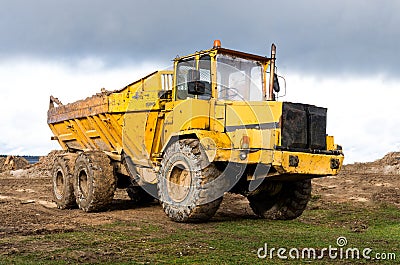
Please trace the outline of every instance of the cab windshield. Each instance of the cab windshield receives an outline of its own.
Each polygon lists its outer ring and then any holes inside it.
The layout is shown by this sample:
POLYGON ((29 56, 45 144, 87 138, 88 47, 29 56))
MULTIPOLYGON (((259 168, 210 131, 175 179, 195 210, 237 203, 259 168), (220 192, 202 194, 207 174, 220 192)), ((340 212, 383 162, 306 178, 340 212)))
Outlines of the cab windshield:
POLYGON ((224 54, 217 54, 217 81, 218 97, 219 99, 240 101, 262 101, 263 99, 262 91, 263 83, 263 68, 260 62, 224 54))

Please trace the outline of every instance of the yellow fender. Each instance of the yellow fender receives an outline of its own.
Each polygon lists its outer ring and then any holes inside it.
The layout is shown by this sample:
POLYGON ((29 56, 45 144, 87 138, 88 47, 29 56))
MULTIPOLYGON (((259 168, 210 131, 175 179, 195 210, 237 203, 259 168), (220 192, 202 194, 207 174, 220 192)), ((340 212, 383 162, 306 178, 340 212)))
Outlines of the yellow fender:
POLYGON ((171 135, 164 146, 161 153, 163 153, 169 145, 176 141, 180 139, 191 138, 197 138, 200 142, 206 154, 209 161, 210 162, 217 160, 218 150, 222 150, 224 149, 228 150, 232 149, 232 142, 228 135, 224 133, 220 132, 201 130, 187 130, 176 133, 171 135))

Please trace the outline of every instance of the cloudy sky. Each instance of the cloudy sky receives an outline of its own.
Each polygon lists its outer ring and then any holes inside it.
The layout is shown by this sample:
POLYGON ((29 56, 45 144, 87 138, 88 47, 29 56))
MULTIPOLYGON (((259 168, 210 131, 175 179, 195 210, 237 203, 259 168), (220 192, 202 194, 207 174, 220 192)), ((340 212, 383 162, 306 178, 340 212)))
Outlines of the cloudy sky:
POLYGON ((393 0, 277 1, 262 1, 248 0, 239 5, 231 1, 196 1, 172 0, 168 1, 102 0, 0 0, 0 127, 0 154, 21 154, 42 155, 59 146, 50 140, 51 134, 46 122, 49 95, 54 95, 66 104, 98 92, 103 87, 110 90, 118 89, 152 71, 169 67, 173 58, 211 47, 214 39, 221 39, 224 47, 265 55, 269 55, 270 46, 273 41, 278 47, 278 72, 287 79, 287 93, 283 100, 307 103, 328 107, 328 133, 336 136, 336 141, 344 146, 347 162, 375 160, 388 152, 400 150, 400 105, 398 101, 400 81, 400 15, 400 1, 393 0))

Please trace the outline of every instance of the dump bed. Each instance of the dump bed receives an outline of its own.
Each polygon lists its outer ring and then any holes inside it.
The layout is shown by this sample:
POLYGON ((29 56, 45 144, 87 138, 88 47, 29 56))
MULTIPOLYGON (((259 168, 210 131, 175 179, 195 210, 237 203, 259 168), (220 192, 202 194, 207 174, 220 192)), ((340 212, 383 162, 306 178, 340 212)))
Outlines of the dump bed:
MULTIPOLYGON (((124 144, 124 126, 127 113, 142 111, 144 115, 135 115, 136 124, 146 124, 148 114, 147 110, 151 111, 159 109, 162 100, 167 94, 170 98, 170 92, 172 88, 173 71, 157 71, 129 85, 122 89, 113 92, 102 90, 102 92, 88 98, 72 103, 63 106, 58 100, 51 97, 48 113, 48 124, 54 135, 53 139, 58 141, 63 149, 72 151, 87 150, 98 150, 118 155, 122 152, 124 144), (56 107, 54 103, 59 103, 56 107)), ((145 140, 144 132, 141 134, 142 139, 134 139, 142 145, 145 140)))

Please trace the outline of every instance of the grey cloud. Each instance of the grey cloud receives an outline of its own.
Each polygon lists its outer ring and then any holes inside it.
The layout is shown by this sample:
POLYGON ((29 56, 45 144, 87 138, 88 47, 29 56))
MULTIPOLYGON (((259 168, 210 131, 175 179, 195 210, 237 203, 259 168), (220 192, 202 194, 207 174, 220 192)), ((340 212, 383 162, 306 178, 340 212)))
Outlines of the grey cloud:
POLYGON ((278 46, 278 61, 281 68, 311 73, 338 74, 346 73, 364 75, 372 74, 376 72, 394 76, 399 72, 398 62, 400 58, 398 50, 400 46, 400 16, 396 15, 400 7, 400 2, 395 0, 370 1, 366 0, 354 0, 320 1, 316 0, 298 1, 260 1, 250 0, 240 3, 229 1, 195 1, 173 0, 169 1, 89 0, 84 1, 70 0, 39 0, 33 1, 12 0, 1 1, 0 20, 0 57, 29 56, 50 59, 74 60, 86 56, 97 56, 114 65, 128 62, 149 60, 168 61, 178 54, 183 55, 197 50, 211 47, 213 39, 220 38, 224 46, 250 52, 268 55, 270 44, 274 41, 278 46))

